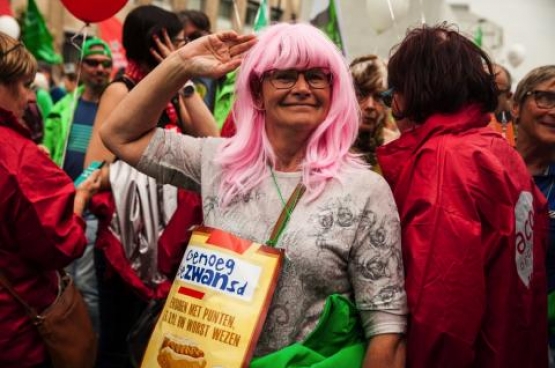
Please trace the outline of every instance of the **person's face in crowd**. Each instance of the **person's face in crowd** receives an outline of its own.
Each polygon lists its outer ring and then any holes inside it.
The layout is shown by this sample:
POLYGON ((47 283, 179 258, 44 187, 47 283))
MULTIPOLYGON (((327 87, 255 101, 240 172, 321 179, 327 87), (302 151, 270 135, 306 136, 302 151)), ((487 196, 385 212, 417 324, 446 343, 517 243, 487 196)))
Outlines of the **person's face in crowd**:
POLYGON ((361 131, 368 131, 373 134, 377 126, 384 121, 386 114, 386 107, 380 95, 386 88, 377 88, 370 90, 363 90, 356 88, 357 95, 357 99, 362 115, 362 120, 360 128, 361 131))
POLYGON ((402 95, 398 93, 393 89, 392 89, 390 100, 391 98, 391 113, 395 121, 397 127, 400 133, 402 134, 415 128, 415 123, 404 117, 402 112, 404 109, 404 99, 402 95))
POLYGON ((330 107, 331 95, 331 73, 327 70, 320 67, 306 70, 276 70, 263 73, 261 104, 266 113, 266 127, 273 127, 284 126, 302 131, 312 131, 325 120, 330 107))
POLYGON ((19 119, 23 118, 24 112, 29 103, 36 100, 35 94, 32 88, 32 84, 35 76, 31 76, 27 78, 20 79, 13 83, 7 84, 0 83, 0 107, 8 111, 10 111, 19 119))
POLYGON ((172 44, 175 49, 177 49, 183 46, 187 43, 187 39, 184 31, 180 31, 177 35, 172 38, 171 39, 172 44))
MULTIPOLYGON (((90 88, 97 91, 102 91, 108 84, 112 67, 112 60, 108 56, 99 54, 97 55, 90 55, 84 58, 82 63, 81 80, 90 88)), ((91 50, 99 49, 102 50, 102 46, 94 46, 91 50)))
POLYGON ((189 40, 192 41, 196 39, 206 35, 210 33, 197 27, 191 22, 186 22, 184 26, 184 37, 189 40))
POLYGON ((501 68, 495 67, 494 70, 495 76, 495 80, 498 90, 498 103, 496 108, 495 113, 499 113, 503 111, 510 111, 511 105, 510 103, 512 95, 511 88, 508 78, 505 72, 501 68))
POLYGON ((539 83, 532 91, 528 91, 528 94, 520 106, 514 104, 513 114, 517 119, 522 133, 533 142, 541 144, 555 144, 555 77, 553 79, 539 83))
POLYGON ((197 33, 200 30, 191 22, 186 22, 184 26, 184 35, 188 37, 197 33))

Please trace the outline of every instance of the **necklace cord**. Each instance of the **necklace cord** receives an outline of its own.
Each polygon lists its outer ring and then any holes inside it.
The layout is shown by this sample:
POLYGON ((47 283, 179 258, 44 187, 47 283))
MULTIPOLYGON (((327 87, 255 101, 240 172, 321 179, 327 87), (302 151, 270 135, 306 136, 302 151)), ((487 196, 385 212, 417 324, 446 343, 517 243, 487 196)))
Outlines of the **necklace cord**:
POLYGON ((276 246, 290 219, 292 212, 298 203, 301 197, 305 193, 306 187, 301 183, 299 183, 291 195, 287 203, 285 201, 282 194, 276 179, 274 172, 272 168, 270 168, 271 173, 275 187, 277 191, 283 206, 282 211, 275 225, 269 240, 265 243, 268 245, 274 247, 276 246))

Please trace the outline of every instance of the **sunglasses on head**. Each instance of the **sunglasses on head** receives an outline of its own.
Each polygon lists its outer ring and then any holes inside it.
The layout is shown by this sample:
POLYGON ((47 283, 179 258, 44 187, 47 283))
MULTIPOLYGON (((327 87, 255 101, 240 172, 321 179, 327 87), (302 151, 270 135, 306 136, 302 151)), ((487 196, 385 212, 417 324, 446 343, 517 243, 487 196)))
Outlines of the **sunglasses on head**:
POLYGON ((385 106, 386 106, 389 108, 391 108, 393 99, 394 92, 394 88, 390 88, 380 93, 379 94, 385 106))
POLYGON ((95 68, 101 65, 105 68, 109 68, 112 67, 112 61, 110 60, 106 60, 88 59, 83 59, 83 63, 87 65, 88 66, 95 68))
POLYGON ((4 57, 5 56, 11 52, 23 46, 23 44, 21 43, 17 43, 17 44, 5 51, 0 52, 0 57, 4 57))

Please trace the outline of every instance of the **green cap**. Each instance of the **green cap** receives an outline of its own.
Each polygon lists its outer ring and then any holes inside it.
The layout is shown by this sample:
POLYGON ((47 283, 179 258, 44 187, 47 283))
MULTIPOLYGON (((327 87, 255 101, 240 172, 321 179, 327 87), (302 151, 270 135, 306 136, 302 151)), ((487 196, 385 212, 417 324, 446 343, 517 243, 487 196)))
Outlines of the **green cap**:
POLYGON ((86 40, 83 45, 83 59, 91 55, 104 55, 112 58, 111 50, 106 42, 97 37, 93 37, 86 40))

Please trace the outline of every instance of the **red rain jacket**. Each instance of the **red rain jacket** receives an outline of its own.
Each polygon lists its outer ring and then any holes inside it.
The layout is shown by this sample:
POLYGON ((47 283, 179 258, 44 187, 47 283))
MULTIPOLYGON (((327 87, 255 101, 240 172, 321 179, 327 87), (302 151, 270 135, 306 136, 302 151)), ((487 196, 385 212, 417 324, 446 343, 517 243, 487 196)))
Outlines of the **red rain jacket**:
POLYGON ((505 140, 486 126, 490 116, 480 113, 475 105, 456 114, 431 116, 423 125, 402 135, 400 139, 378 149, 378 157, 384 176, 392 187, 401 218, 404 261, 406 269, 406 288, 410 313, 407 339, 407 366, 421 368, 445 367, 534 368, 547 367, 547 312, 545 263, 547 224, 545 200, 536 188, 520 156, 505 140))
MULTIPOLYGON (((30 138, 30 133, 16 122, 14 115, 0 109, 0 267, 22 298, 39 311, 43 311, 47 307, 55 300, 58 290, 58 280, 55 270, 63 268, 83 253, 86 243, 84 232, 85 225, 81 218, 73 214, 74 188, 71 179, 42 152, 30 138)), ((0 368, 21 368, 34 366, 46 360, 46 352, 40 336, 23 308, 4 288, 0 286, 0 368)))

